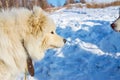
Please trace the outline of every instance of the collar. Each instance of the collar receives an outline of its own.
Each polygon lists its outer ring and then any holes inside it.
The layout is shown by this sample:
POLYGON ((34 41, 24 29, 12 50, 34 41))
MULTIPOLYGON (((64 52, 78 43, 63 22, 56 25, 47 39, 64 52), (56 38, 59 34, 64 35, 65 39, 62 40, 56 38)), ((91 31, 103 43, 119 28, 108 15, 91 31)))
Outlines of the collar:
POLYGON ((24 40, 22 40, 22 44, 26 53, 27 57, 27 62, 26 60, 27 64, 27 67, 28 71, 31 76, 34 76, 34 68, 31 57, 30 56, 27 49, 26 48, 24 44, 24 40))

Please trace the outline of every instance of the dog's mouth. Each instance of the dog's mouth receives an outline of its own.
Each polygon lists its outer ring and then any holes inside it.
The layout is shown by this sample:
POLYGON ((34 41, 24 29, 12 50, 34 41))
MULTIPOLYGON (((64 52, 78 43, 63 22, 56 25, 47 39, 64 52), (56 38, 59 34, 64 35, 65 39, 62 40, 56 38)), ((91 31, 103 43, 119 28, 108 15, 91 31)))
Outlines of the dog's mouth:
POLYGON ((114 31, 119 32, 120 32, 120 30, 113 29, 114 31))
POLYGON ((116 32, 120 32, 120 30, 116 30, 116 32))
POLYGON ((54 45, 50 45, 50 47, 55 48, 59 48, 59 47, 54 45))

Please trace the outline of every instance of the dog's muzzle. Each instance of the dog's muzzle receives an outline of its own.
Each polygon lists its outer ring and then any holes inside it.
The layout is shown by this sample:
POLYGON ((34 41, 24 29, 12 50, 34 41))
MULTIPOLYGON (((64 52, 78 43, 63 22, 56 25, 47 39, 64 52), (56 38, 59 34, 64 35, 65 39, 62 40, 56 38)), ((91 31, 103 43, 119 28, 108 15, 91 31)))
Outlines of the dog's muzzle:
POLYGON ((120 32, 120 30, 118 30, 114 29, 118 26, 114 23, 112 23, 111 26, 114 31, 119 32, 120 32))

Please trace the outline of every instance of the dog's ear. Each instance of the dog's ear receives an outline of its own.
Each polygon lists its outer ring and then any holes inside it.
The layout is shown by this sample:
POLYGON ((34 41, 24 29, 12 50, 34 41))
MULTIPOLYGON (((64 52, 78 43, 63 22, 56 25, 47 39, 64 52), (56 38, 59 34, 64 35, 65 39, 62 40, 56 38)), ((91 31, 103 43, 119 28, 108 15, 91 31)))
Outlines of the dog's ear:
POLYGON ((40 7, 34 6, 33 9, 33 14, 36 16, 40 15, 42 12, 43 11, 40 7))
POLYGON ((35 6, 33 8, 33 12, 34 16, 38 17, 38 16, 42 15, 46 15, 46 13, 41 7, 35 6))
POLYGON ((46 12, 39 7, 35 6, 33 8, 33 14, 30 20, 30 23, 32 27, 32 32, 35 36, 36 35, 41 32, 43 31, 44 25, 45 25, 47 20, 47 16, 46 12))

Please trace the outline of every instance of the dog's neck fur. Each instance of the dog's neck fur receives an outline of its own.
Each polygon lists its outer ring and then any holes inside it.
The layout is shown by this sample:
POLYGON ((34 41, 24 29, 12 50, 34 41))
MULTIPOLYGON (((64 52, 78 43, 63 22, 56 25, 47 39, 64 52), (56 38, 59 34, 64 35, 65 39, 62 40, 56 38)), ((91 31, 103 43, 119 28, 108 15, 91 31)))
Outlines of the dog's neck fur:
POLYGON ((32 60, 25 46, 24 45, 24 40, 22 40, 22 44, 25 50, 27 57, 27 69, 30 75, 33 76, 34 76, 34 69, 33 65, 32 60))

